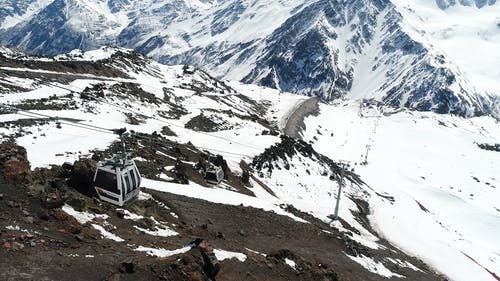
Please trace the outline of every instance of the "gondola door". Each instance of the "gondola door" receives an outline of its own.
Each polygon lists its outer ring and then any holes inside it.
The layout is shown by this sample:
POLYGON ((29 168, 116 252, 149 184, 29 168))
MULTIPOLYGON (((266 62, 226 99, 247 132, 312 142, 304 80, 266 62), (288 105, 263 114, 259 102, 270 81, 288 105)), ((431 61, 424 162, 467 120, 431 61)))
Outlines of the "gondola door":
POLYGON ((123 197, 123 202, 126 203, 137 197, 139 193, 140 181, 141 179, 137 169, 135 165, 128 167, 125 172, 122 173, 122 181, 123 185, 122 191, 123 197))
POLYGON ((121 172, 119 166, 114 169, 107 169, 102 167, 97 170, 94 181, 95 183, 95 189, 98 195, 101 200, 115 204, 121 206, 123 205, 122 192, 122 180, 120 176, 121 172))

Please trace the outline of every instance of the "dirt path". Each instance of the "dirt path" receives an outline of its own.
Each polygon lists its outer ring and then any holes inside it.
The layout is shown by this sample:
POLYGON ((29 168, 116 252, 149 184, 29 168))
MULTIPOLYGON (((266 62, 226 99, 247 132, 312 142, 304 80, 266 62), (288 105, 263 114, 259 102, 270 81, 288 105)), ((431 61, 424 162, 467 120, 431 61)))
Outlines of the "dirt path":
POLYGON ((305 117, 312 114, 316 114, 319 110, 319 99, 315 97, 306 100, 301 104, 299 106, 289 117, 283 130, 283 133, 288 136, 295 138, 302 139, 300 132, 305 128, 304 121, 305 117))

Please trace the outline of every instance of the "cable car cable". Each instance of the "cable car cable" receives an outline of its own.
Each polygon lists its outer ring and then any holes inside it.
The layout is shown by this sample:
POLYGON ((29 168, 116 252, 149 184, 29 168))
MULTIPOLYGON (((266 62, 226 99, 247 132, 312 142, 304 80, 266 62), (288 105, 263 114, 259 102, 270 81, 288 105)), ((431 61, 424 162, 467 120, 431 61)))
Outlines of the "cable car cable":
MULTIPOLYGON (((17 114, 33 118, 42 117, 57 120, 65 124, 76 127, 90 130, 102 133, 113 134, 111 135, 116 135, 116 129, 109 129, 101 127, 86 124, 68 120, 60 120, 56 117, 29 111, 21 110, 11 106, 7 105, 6 106, 18 111, 17 114)), ((199 146, 195 146, 195 148, 202 149, 210 151, 214 151, 231 155, 235 156, 246 157, 251 157, 250 155, 237 153, 221 150, 199 146)), ((139 136, 135 134, 128 135, 134 137, 138 139, 148 139, 156 142, 167 142, 176 145, 180 145, 180 143, 174 141, 168 140, 161 140, 157 139, 147 136, 139 136)), ((162 145, 161 143, 157 144, 162 145)))
MULTIPOLYGON (((143 113, 117 105, 111 103, 103 100, 100 100, 100 102, 107 104, 120 109, 145 116, 148 118, 153 119, 159 122, 186 130, 188 130, 183 126, 176 124, 163 120, 161 120, 153 116, 149 116, 143 113)), ((214 135, 204 132, 199 131, 195 133, 197 133, 205 135, 212 137, 221 139, 234 143, 251 148, 260 150, 264 150, 266 148, 262 147, 256 146, 243 143, 230 139, 229 138, 216 135, 214 135)), ((79 93, 75 91, 59 85, 51 84, 62 89, 64 89, 74 93, 79 93)), ((85 89, 79 89, 81 93, 85 89)), ((77 87, 72 86, 75 88, 77 87)))

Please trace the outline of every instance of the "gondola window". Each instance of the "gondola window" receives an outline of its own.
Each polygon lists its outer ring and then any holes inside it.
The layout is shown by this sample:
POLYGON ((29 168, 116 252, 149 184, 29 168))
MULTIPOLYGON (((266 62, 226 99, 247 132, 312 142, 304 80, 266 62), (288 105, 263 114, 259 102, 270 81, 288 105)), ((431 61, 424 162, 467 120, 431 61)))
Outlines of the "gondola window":
POLYGON ((95 184, 96 186, 111 192, 115 193, 120 194, 120 191, 118 190, 117 183, 117 179, 116 174, 100 170, 102 171, 98 171, 97 176, 96 174, 95 184))
POLYGON ((124 176, 125 181, 126 193, 128 193, 132 191, 133 187, 130 182, 129 176, 130 175, 126 174, 124 176))

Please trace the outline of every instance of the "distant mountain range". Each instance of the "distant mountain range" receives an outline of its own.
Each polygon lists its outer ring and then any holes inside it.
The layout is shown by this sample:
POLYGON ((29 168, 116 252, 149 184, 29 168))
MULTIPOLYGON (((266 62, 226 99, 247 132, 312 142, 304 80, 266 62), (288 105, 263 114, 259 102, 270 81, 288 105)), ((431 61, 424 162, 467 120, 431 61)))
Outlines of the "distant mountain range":
POLYGON ((191 64, 207 70, 221 78, 263 85, 289 92, 320 97, 327 101, 343 97, 352 99, 373 98, 391 106, 454 114, 467 117, 489 114, 499 117, 500 74, 498 70, 500 41, 500 6, 493 0, 460 1, 448 0, 425 1, 377 0, 314 0, 267 1, 261 0, 232 0, 226 1, 204 0, 142 1, 134 0, 39 0, 11 1, 2 0, 0 11, 0 44, 14 46, 34 54, 49 55, 66 53, 74 49, 90 50, 106 45, 116 45, 134 49, 163 63, 172 64, 191 64), (468 29, 459 25, 467 21, 462 14, 475 15, 469 19, 479 19, 481 28, 468 29))

